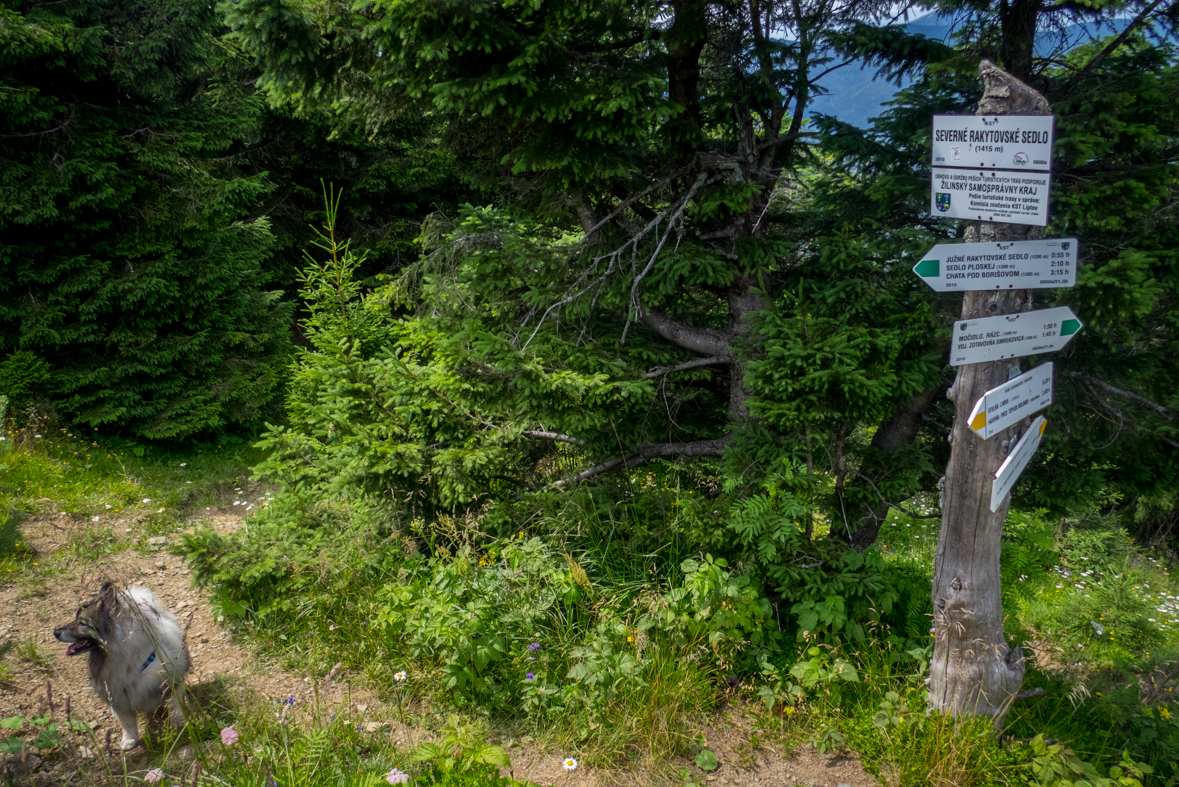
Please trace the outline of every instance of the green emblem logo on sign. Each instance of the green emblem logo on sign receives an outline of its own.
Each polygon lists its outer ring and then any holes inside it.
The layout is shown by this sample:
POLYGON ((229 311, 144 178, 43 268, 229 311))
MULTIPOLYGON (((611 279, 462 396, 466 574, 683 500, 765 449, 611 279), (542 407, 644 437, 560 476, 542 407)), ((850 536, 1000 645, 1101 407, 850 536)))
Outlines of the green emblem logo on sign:
POLYGON ((935 202, 937 209, 941 212, 945 212, 949 210, 951 202, 951 194, 949 193, 938 192, 936 195, 935 202))

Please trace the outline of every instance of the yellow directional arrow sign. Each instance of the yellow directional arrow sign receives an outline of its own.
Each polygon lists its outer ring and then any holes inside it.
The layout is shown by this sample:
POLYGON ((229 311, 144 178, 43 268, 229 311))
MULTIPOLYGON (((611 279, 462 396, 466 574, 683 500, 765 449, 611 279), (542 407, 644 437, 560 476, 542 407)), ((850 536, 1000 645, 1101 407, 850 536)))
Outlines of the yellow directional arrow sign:
POLYGON ((968 420, 969 427, 983 438, 987 439, 1052 403, 1053 389, 1053 363, 1047 363, 1036 368, 986 392, 974 406, 968 420))
POLYGON ((1020 439, 997 472, 992 487, 990 506, 992 512, 997 510, 1027 466, 1031 458, 1037 449, 1047 423, 1042 416, 1038 416, 1032 423, 1029 429, 1020 439))

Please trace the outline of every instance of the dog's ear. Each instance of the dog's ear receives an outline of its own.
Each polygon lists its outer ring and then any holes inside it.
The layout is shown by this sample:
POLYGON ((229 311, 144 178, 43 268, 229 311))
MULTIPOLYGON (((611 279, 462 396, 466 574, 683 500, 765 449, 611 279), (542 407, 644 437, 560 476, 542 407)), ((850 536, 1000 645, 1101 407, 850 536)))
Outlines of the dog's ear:
POLYGON ((99 604, 100 610, 113 615, 118 609, 120 604, 116 586, 111 581, 105 581, 101 587, 99 594, 99 604))

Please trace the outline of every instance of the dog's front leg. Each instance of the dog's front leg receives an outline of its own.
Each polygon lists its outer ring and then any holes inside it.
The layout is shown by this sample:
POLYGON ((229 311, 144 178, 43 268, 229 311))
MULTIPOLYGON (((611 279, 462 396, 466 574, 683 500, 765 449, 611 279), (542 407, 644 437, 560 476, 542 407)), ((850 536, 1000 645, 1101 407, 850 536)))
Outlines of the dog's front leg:
POLYGON ((112 705, 111 709, 122 729, 122 739, 119 747, 124 751, 132 749, 138 744, 138 733, 137 718, 135 712, 130 709, 121 709, 112 705))
POLYGON ((185 717, 181 697, 184 691, 184 687, 182 686, 177 689, 174 688, 169 699, 169 720, 173 727, 182 727, 185 723, 185 717))

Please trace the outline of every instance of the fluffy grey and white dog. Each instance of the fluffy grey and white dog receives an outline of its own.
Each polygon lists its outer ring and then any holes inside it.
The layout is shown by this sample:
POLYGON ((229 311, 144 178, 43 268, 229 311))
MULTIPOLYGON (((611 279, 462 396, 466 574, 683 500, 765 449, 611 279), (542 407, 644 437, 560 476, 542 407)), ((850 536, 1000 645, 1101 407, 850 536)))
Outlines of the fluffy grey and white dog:
POLYGON ((178 726, 184 722, 181 700, 184 690, 184 677, 190 666, 190 658, 181 628, 176 618, 157 601, 149 589, 135 585, 123 591, 106 581, 95 596, 80 607, 74 621, 53 631, 56 639, 68 644, 67 657, 89 652, 90 683, 97 695, 110 706, 122 729, 121 749, 129 750, 139 743, 137 713, 148 713, 169 702, 171 723, 178 726))

